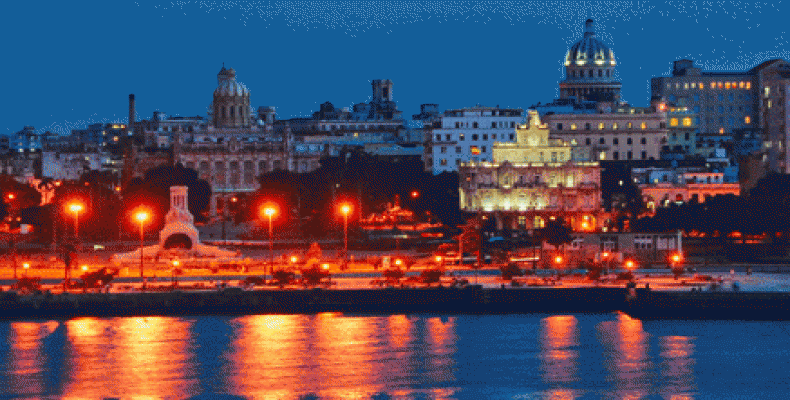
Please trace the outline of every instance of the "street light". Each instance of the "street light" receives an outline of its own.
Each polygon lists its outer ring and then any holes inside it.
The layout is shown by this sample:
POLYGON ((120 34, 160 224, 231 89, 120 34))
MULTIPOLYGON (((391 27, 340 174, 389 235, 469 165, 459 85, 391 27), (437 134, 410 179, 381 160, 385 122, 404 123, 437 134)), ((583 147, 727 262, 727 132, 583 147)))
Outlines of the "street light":
POLYGON ((23 263, 23 267, 25 271, 25 276, 27 276, 28 272, 29 267, 30 269, 30 264, 26 262, 27 263, 23 263))
POLYGON ((268 218, 270 250, 270 262, 271 270, 273 273, 273 262, 274 258, 273 253, 273 235, 272 218, 276 213, 276 209, 270 206, 265 208, 264 209, 264 213, 268 218))
POLYGON ((149 218, 149 214, 143 211, 139 211, 141 212, 136 213, 135 217, 140 224, 140 277, 143 278, 144 274, 143 247, 144 245, 144 225, 145 221, 149 218))
POLYGON ((75 238, 77 242, 78 244, 79 242, 79 214, 83 209, 83 208, 82 204, 78 203, 72 203, 69 205, 69 209, 75 216, 75 238))
POLYGON ((351 212, 351 206, 347 204, 343 204, 341 207, 341 211, 344 216, 344 257, 347 261, 348 257, 348 217, 351 212))

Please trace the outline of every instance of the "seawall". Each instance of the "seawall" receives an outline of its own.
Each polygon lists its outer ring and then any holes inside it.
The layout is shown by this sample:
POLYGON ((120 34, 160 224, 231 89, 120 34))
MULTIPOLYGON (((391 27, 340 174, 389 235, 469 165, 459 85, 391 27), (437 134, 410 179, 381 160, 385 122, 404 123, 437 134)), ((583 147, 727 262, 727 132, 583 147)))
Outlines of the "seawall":
POLYGON ((0 319, 62 319, 86 316, 105 317, 124 316, 232 314, 303 313, 333 312, 356 313, 402 313, 425 312, 448 313, 510 313, 533 312, 613 312, 623 308, 627 290, 619 288, 515 288, 489 289, 474 286, 463 288, 396 288, 374 289, 297 289, 245 291, 235 288, 216 291, 206 291, 143 293, 97 293, 52 295, 46 294, 18 296, 14 293, 0 293, 0 319))

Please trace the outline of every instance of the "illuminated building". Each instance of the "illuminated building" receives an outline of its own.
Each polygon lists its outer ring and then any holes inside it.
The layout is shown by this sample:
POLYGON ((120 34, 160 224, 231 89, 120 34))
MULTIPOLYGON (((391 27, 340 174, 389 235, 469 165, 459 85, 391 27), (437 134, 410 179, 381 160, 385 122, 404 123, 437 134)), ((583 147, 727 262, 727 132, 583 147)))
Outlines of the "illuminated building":
POLYGON ((589 148, 571 145, 568 141, 549 138, 549 127, 541 122, 537 112, 530 109, 528 124, 516 127, 516 143, 493 143, 492 162, 461 162, 459 173, 460 209, 470 212, 480 212, 491 215, 496 219, 498 229, 503 227, 529 229, 542 227, 549 218, 563 217, 576 230, 593 230, 602 225, 601 212, 600 168, 597 162, 590 160, 589 148))
POLYGON ((662 148, 665 144, 667 132, 666 124, 667 114, 660 111, 654 112, 650 109, 621 106, 607 113, 585 114, 558 114, 548 115, 544 117, 553 137, 561 139, 574 145, 590 147, 596 160, 656 160, 660 158, 662 148))
POLYGON ((573 96, 578 100, 619 102, 620 98, 621 83, 616 81, 614 76, 616 63, 614 52, 602 42, 596 38, 593 19, 588 19, 585 23, 585 30, 583 38, 573 44, 567 53, 564 61, 566 77, 560 84, 560 99, 566 99, 573 96))
POLYGON ((766 160, 771 170, 787 173, 790 169, 790 155, 785 151, 790 133, 790 126, 787 122, 789 107, 786 96, 787 90, 790 85, 790 63, 781 59, 769 60, 747 71, 711 72, 695 67, 692 60, 683 59, 673 62, 672 76, 651 78, 651 96, 688 108, 699 116, 698 128, 700 133, 709 133, 730 134, 738 130, 757 128, 762 130, 764 138, 769 146, 766 160))
POLYGON ((682 203, 691 201, 704 202, 710 197, 729 194, 740 195, 740 184, 736 181, 727 181, 723 172, 710 172, 703 167, 693 168, 681 168, 674 166, 670 168, 632 168, 632 177, 642 193, 644 203, 649 210, 654 211, 659 207, 665 207, 673 203, 682 203))
POLYGON ((433 174, 456 171, 463 162, 478 162, 491 161, 494 144, 498 142, 514 142, 516 125, 523 122, 523 109, 505 109, 497 107, 488 107, 478 106, 469 108, 446 110, 441 117, 441 127, 433 129, 427 143, 430 153, 429 159, 432 163, 433 174))

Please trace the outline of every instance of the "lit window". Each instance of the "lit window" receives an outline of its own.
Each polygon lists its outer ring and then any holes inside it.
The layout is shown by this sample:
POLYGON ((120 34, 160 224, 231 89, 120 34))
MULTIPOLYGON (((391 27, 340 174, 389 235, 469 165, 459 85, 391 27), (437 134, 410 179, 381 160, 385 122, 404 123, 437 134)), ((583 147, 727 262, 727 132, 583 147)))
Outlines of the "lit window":
POLYGON ((687 117, 683 118, 683 126, 685 126, 687 127, 692 125, 692 121, 690 117, 687 117))
POLYGON ((722 89, 724 85, 723 86, 723 82, 719 81, 718 83, 717 81, 717 85, 719 89, 722 89))
POLYGON ((742 81, 740 82, 739 83, 739 88, 742 89, 744 88, 745 84, 746 83, 742 81))
POLYGON ((731 86, 730 82, 725 82, 725 89, 730 89, 731 87, 731 86))
POLYGON ((691 83, 691 88, 694 89, 696 88, 696 83, 694 82, 691 83))
POLYGON ((633 126, 632 122, 628 122, 627 124, 627 128, 630 129, 634 128, 633 127, 633 126))
POLYGON ((764 98, 768 98, 770 95, 770 87, 764 87, 764 98))
POLYGON ((479 155, 481 152, 479 147, 477 146, 470 146, 470 152, 474 155, 479 155))
POLYGON ((746 85, 746 89, 751 89, 751 82, 748 82, 747 80, 746 85))
POLYGON ((641 125, 641 129, 644 130, 646 129, 646 122, 642 122, 641 125))
POLYGON ((618 123, 613 123, 612 125, 612 129, 615 130, 619 129, 618 128, 618 123))
POLYGON ((689 83, 684 83, 684 89, 689 89, 689 83))
POLYGON ((671 118, 670 121, 670 126, 674 126, 672 127, 678 126, 678 118, 671 118))
POLYGON ((577 125, 574 123, 572 123, 571 126, 571 130, 575 130, 577 129, 577 125))
POLYGON ((744 121, 746 124, 750 124, 751 122, 751 117, 749 116, 745 116, 744 121))
POLYGON ((699 82, 698 85, 699 89, 704 89, 704 84, 701 82, 699 82))
POLYGON ((603 130, 605 128, 605 124, 602 122, 601 121, 598 125, 598 129, 601 130, 603 130))
POLYGON ((724 134, 724 128, 720 128, 719 130, 719 134, 724 134))

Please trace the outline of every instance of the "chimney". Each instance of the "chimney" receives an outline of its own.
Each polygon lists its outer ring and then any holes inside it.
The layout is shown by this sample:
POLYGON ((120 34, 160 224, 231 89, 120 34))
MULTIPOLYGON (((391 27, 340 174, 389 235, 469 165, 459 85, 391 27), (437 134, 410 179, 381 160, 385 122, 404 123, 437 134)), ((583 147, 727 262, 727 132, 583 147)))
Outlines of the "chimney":
POLYGON ((135 112, 135 95, 130 93, 129 98, 129 115, 127 128, 127 132, 132 133, 134 132, 135 112))

